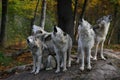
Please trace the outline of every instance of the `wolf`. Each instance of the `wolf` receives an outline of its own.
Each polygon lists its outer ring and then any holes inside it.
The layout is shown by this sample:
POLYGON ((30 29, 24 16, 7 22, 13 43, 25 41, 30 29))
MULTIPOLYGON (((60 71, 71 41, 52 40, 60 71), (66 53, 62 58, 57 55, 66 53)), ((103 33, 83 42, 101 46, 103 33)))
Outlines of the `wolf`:
POLYGON ((97 60, 97 59, 98 46, 101 42, 101 48, 100 52, 101 54, 100 55, 103 60, 107 60, 106 59, 103 54, 103 51, 104 43, 106 39, 107 34, 109 29, 110 23, 112 19, 112 16, 110 15, 106 15, 108 16, 103 16, 103 17, 97 20, 96 24, 93 28, 93 29, 95 33, 95 44, 96 42, 95 50, 95 54, 93 58, 93 60, 97 60))
POLYGON ((51 36, 53 42, 54 48, 56 55, 57 64, 57 68, 55 72, 56 73, 60 72, 60 65, 64 66, 63 67, 63 71, 66 71, 68 69, 66 68, 67 62, 68 59, 68 67, 71 67, 71 58, 70 58, 72 46, 72 41, 71 37, 60 28, 56 26, 54 26, 54 29, 51 36))
MULTIPOLYGON (((42 42, 45 48, 45 50, 47 50, 49 54, 53 56, 54 57, 55 57, 55 53, 53 43, 51 37, 52 32, 48 32, 46 31, 42 28, 38 26, 34 25, 33 28, 33 33, 34 33, 37 40, 42 42)), ((39 44, 39 46, 40 46, 40 45, 39 44)))
POLYGON ((50 38, 48 36, 52 33, 49 33, 44 30, 40 27, 35 25, 33 25, 33 30, 32 28, 33 34, 27 38, 27 43, 32 53, 33 59, 33 71, 32 69, 31 73, 35 73, 35 74, 39 73, 39 72, 43 66, 48 66, 47 67, 49 68, 50 66, 48 65, 52 65, 49 63, 51 63, 51 59, 53 58, 56 59, 53 57, 55 53, 54 50, 53 44, 51 40, 47 40, 50 38), (47 64, 43 65, 43 62, 45 62, 44 59, 45 61, 44 57, 45 58, 49 61, 46 61, 46 63, 47 64), (46 55, 48 57, 45 57, 46 55), (49 38, 46 38, 47 37, 49 38))
POLYGON ((29 47, 31 52, 32 52, 33 60, 33 71, 32 69, 31 73, 35 73, 35 74, 39 73, 40 68, 41 70, 42 64, 42 55, 43 51, 42 53, 43 49, 42 51, 43 47, 43 43, 41 42, 39 42, 40 46, 38 45, 38 41, 36 40, 34 36, 29 36, 27 39, 27 43, 29 47), (38 48, 38 46, 39 46, 39 47, 38 48))
POLYGON ((94 38, 95 34, 94 32, 92 28, 91 29, 91 24, 85 20, 83 18, 78 27, 78 50, 77 63, 79 63, 80 59, 80 54, 81 52, 82 63, 80 69, 81 70, 83 71, 84 70, 85 60, 84 62, 85 54, 87 55, 87 69, 91 70, 89 69, 93 68, 91 66, 91 57, 90 59, 91 53, 91 49, 93 48, 95 40, 94 42, 94 38))

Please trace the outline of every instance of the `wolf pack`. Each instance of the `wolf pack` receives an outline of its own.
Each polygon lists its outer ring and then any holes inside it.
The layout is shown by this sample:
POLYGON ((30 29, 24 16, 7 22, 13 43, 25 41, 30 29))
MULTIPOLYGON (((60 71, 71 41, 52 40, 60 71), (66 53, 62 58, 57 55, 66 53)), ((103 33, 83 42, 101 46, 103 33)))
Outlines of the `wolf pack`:
MULTIPOLYGON (((71 67, 72 57, 71 59, 71 55, 72 43, 73 45, 72 39, 69 34, 68 34, 65 32, 59 27, 55 25, 53 26, 53 30, 52 32, 48 32, 46 31, 41 27, 34 25, 33 26, 32 32, 33 31, 32 35, 31 35, 27 37, 27 43, 29 47, 32 54, 33 60, 33 65, 31 73, 37 74, 39 73, 41 69, 46 68, 44 69, 48 68, 51 69, 56 68, 55 74, 56 73, 62 72, 61 71, 62 68, 62 71, 67 71, 67 68, 71 67), (53 65, 52 63, 53 59, 57 67, 53 67, 52 65, 53 65)), ((91 63, 91 59, 96 60, 97 60, 97 56, 99 44, 101 44, 100 51, 100 55, 101 59, 106 60, 106 59, 103 54, 103 51, 104 43, 106 39, 107 34, 109 29, 110 23, 112 19, 112 16, 110 15, 106 15, 108 16, 104 16, 97 20, 95 25, 91 25, 89 22, 84 19, 83 19, 79 22, 78 29, 78 39, 77 58, 76 63, 77 63, 81 65, 79 69, 82 71, 85 69, 85 61, 87 61, 87 69, 90 70, 92 69, 91 63), (91 53, 91 50, 94 46, 95 44, 95 53, 92 57, 91 53)))

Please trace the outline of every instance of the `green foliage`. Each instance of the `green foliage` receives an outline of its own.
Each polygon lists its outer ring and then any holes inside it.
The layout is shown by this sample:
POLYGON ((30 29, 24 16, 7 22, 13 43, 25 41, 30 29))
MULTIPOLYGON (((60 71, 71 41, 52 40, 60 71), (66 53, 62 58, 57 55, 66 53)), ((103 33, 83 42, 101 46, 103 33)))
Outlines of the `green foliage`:
POLYGON ((119 4, 119 0, 111 0, 109 1, 113 4, 119 4))
MULTIPOLYGON (((56 19, 57 15, 56 16, 57 12, 57 4, 55 0, 51 1, 52 0, 47 0, 47 4, 46 15, 45 28, 46 31, 52 31, 53 28, 52 28, 54 24, 57 24, 57 17, 56 19)), ((38 10, 39 12, 39 14, 37 13, 39 15, 36 16, 35 23, 37 25, 39 25, 40 21, 40 19, 41 13, 40 14, 41 11, 41 9, 42 8, 39 8, 40 10, 38 10)), ((42 4, 42 2, 41 0, 39 6, 41 7, 42 4)))
MULTIPOLYGON (((17 42, 25 41, 26 37, 30 34, 28 34, 30 29, 31 19, 33 18, 34 12, 37 2, 37 0, 9 0, 8 5, 8 9, 7 22, 6 33, 7 37, 5 38, 7 39, 6 42, 7 45, 15 44, 17 42)), ((92 23, 96 23, 94 22, 100 17, 104 15, 111 14, 115 13, 114 12, 114 7, 116 4, 120 4, 120 0, 107 0, 109 1, 103 0, 92 0, 88 2, 87 8, 85 14, 85 18, 92 23)), ((46 19, 45 26, 45 30, 48 31, 52 31, 53 25, 56 24, 57 24, 57 1, 55 0, 47 0, 46 3, 47 1, 46 19)), ((36 25, 39 25, 40 18, 42 1, 40 0, 40 3, 39 3, 36 17, 35 22, 36 25)), ((82 7, 84 0, 78 0, 78 9, 77 11, 79 16, 81 13, 82 7)), ((1 17, 1 2, 0 4, 0 19, 1 17)), ((73 4, 74 4, 75 0, 72 0, 73 4)), ((73 8, 74 10, 74 5, 72 6, 73 8)), ((118 9, 119 11, 120 13, 120 9, 118 9)))
MULTIPOLYGON (((37 3, 37 0, 23 0, 25 1, 17 0, 9 0, 8 5, 8 17, 6 29, 6 44, 7 46, 12 45, 18 42, 25 41, 26 37, 30 34, 29 33, 30 28, 31 20, 32 19, 34 15, 34 11, 37 3)), ((47 1, 47 10, 46 17, 45 30, 50 31, 51 31, 52 28, 51 28, 55 23, 56 25, 56 5, 57 3, 53 0, 54 1, 48 0, 47 1)), ((39 25, 40 17, 42 1, 41 0, 38 6, 38 9, 36 15, 37 13, 36 17, 35 22, 36 25, 39 25)))
POLYGON ((57 5, 56 1, 52 0, 54 1, 48 0, 47 0, 47 4, 46 17, 45 30, 48 31, 52 31, 53 27, 53 25, 57 24, 57 17, 56 19, 57 15, 56 16, 57 12, 57 5))
POLYGON ((10 64, 13 60, 11 57, 6 57, 5 58, 4 53, 0 52, 0 65, 2 65, 6 66, 10 64))
POLYGON ((9 0, 9 1, 8 5, 9 3, 8 8, 8 13, 12 14, 10 15, 15 15, 16 13, 16 15, 24 17, 30 19, 33 17, 33 14, 36 6, 37 0, 31 0, 33 1, 29 0, 23 0, 25 1, 17 0, 9 0))

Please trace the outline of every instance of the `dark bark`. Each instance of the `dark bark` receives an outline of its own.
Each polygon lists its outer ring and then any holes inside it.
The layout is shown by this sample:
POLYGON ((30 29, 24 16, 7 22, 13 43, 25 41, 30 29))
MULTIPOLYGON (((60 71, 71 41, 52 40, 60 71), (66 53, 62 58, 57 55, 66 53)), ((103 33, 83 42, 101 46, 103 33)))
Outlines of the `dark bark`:
POLYGON ((5 40, 5 36, 6 24, 7 14, 7 10, 8 0, 2 0, 2 16, 1 23, 0 36, 0 43, 3 47, 4 45, 5 40))
POLYGON ((78 4, 78 0, 75 0, 75 4, 74 13, 74 33, 75 43, 76 43, 77 31, 78 27, 77 29, 78 24, 77 17, 77 12, 78 4))
POLYGON ((74 26, 75 24, 76 18, 78 5, 78 0, 75 0, 75 4, 74 13, 74 26))
POLYGON ((82 19, 84 16, 87 5, 88 0, 84 0, 84 5, 83 3, 82 11, 80 17, 80 21, 82 21, 82 19))
POLYGON ((73 39, 74 30, 73 25, 74 27, 73 22, 73 18, 72 5, 72 0, 57 0, 58 4, 57 3, 58 15, 58 26, 64 31, 69 34, 72 38, 73 39))
POLYGON ((36 5, 35 11, 34 12, 34 16, 31 20, 30 31, 29 33, 31 36, 32 32, 32 28, 35 21, 37 9, 38 8, 39 0, 38 1, 36 5))
POLYGON ((44 30, 45 23, 46 11, 46 0, 42 0, 42 8, 41 13, 40 24, 40 28, 41 26, 44 30))
POLYGON ((114 12, 113 21, 114 21, 112 26, 113 26, 111 30, 110 35, 108 38, 107 46, 108 45, 111 43, 111 40, 113 36, 115 30, 118 24, 118 20, 117 22, 118 18, 117 20, 118 10, 118 4, 115 4, 114 8, 114 12))
MULTIPOLYGON (((77 29, 79 28, 77 27, 82 20, 83 17, 84 19, 84 16, 87 5, 88 0, 84 0, 84 3, 82 8, 82 12, 81 12, 79 20, 77 24, 76 23, 75 32, 74 36, 75 34, 75 38, 77 41, 78 34, 77 29)), ((78 5, 77 0, 76 1, 76 7, 78 5)))

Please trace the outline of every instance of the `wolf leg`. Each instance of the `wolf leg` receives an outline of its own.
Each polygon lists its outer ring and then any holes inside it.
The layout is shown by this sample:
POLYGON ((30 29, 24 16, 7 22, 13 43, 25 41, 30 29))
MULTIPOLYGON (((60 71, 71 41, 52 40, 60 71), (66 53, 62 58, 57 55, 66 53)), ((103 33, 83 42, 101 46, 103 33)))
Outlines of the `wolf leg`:
POLYGON ((33 68, 31 72, 32 73, 34 73, 36 69, 36 65, 37 61, 36 62, 37 59, 35 55, 33 55, 33 68))
POLYGON ((82 58, 82 64, 80 68, 80 70, 82 70, 83 72, 84 68, 84 57, 85 59, 84 55, 85 55, 83 48, 81 51, 82 56, 81 54, 82 58))
POLYGON ((68 54, 67 58, 68 56, 68 67, 71 67, 71 49, 69 49, 67 54, 68 54))
POLYGON ((95 48, 95 54, 93 60, 97 60, 97 55, 99 42, 97 42, 95 48))
POLYGON ((39 56, 37 60, 38 60, 37 63, 37 69, 35 73, 35 74, 39 73, 40 69, 41 69, 42 61, 42 56, 39 56))
POLYGON ((57 68, 55 72, 56 73, 60 72, 60 57, 58 52, 56 55, 57 64, 57 68))
POLYGON ((67 56, 67 52, 64 52, 63 55, 63 60, 64 58, 63 65, 63 71, 66 71, 67 70, 66 66, 67 56))
POLYGON ((103 54, 103 51, 104 41, 102 41, 101 46, 101 53, 100 51, 101 55, 101 57, 103 60, 107 60, 106 59, 103 54))
POLYGON ((87 55, 87 69, 91 70, 92 66, 91 68, 91 60, 90 55, 91 57, 91 50, 92 49, 88 48, 86 53, 87 55))
POLYGON ((76 63, 79 63, 80 61, 80 53, 81 49, 79 48, 78 47, 77 59, 76 63))

